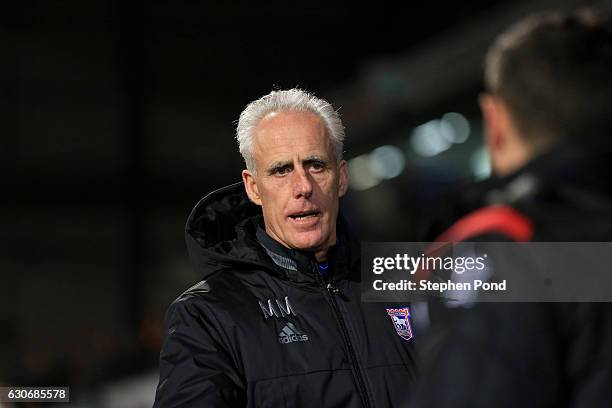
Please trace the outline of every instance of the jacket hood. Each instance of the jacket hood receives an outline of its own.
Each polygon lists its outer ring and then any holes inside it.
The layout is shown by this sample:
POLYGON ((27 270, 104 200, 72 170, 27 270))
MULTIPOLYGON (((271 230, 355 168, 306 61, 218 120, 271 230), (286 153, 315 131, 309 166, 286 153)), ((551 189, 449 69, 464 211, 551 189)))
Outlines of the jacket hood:
POLYGON ((243 183, 238 182, 211 192, 199 201, 189 215, 185 229, 185 237, 190 260, 194 269, 200 273, 204 271, 204 277, 223 269, 242 269, 253 266, 253 264, 269 267, 269 262, 262 256, 260 247, 254 238, 258 223, 261 218, 261 209, 250 201, 244 190, 243 183))

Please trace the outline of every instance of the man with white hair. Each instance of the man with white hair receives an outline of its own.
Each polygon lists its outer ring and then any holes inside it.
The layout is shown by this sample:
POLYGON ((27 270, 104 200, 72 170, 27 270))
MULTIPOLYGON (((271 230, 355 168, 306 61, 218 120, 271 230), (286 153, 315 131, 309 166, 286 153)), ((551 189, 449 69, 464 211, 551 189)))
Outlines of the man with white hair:
POLYGON ((166 319, 167 331, 160 357, 160 379, 154 407, 289 407, 304 406, 339 407, 397 407, 406 397, 415 376, 414 348, 408 308, 387 309, 382 305, 360 303, 359 244, 339 215, 339 200, 348 189, 348 164, 342 159, 344 128, 338 114, 329 103, 299 89, 273 92, 249 104, 240 116, 237 131, 238 146, 248 168, 242 172, 242 181, 209 194, 196 205, 187 222, 186 238, 192 264, 204 279, 183 293, 170 307, 166 319), (392 318, 403 315, 407 333, 400 333, 392 318))

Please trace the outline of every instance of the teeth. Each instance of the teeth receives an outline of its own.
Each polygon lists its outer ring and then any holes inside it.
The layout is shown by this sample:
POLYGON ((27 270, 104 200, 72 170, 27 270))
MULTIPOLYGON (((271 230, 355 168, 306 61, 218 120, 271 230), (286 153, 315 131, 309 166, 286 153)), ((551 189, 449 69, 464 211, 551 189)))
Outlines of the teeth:
POLYGON ((308 213, 306 214, 290 216, 293 218, 297 220, 301 220, 306 218, 316 216, 316 213, 308 213))

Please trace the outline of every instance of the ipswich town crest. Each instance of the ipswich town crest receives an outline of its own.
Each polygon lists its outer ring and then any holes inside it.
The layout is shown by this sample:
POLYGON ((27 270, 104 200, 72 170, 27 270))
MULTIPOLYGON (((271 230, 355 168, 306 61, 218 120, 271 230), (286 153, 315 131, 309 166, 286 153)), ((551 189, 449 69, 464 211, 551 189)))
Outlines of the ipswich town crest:
POLYGON ((408 341, 413 338, 413 333, 410 321, 410 312, 408 307, 404 308, 396 309, 386 309, 388 314, 392 321, 396 331, 399 336, 403 339, 408 341))

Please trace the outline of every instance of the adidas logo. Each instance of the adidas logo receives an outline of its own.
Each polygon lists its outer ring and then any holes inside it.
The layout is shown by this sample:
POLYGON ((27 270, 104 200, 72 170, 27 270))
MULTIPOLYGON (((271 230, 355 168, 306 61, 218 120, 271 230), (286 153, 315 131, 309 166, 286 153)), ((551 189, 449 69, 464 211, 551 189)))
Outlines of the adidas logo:
POLYGON ((286 344, 294 342, 304 342, 309 340, 308 335, 300 332, 293 323, 287 323, 279 334, 278 339, 281 344, 286 344))

